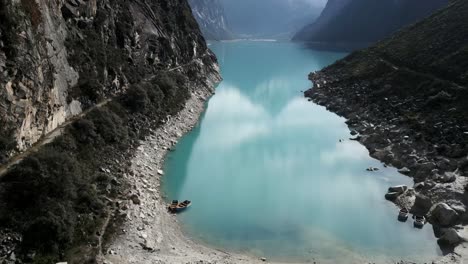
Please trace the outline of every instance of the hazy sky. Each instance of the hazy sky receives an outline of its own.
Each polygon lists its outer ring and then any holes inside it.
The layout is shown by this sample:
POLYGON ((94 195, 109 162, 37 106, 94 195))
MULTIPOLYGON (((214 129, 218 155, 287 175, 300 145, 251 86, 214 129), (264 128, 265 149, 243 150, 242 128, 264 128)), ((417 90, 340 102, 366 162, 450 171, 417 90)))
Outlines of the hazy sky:
POLYGON ((295 31, 312 22, 318 16, 328 0, 222 0, 225 10, 228 22, 235 33, 255 35, 259 33, 268 34, 272 35, 295 31))
POLYGON ((284 0, 291 4, 298 3, 296 2, 302 3, 306 3, 314 7, 319 8, 323 8, 328 0, 284 0))

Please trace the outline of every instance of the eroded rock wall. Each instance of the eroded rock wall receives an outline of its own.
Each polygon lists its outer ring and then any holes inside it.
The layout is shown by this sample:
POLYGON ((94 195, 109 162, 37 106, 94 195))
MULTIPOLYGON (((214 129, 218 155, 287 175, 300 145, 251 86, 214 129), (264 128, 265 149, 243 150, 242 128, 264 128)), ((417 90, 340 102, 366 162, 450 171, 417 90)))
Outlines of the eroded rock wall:
POLYGON ((215 57, 208 49, 193 17, 186 0, 130 0, 126 1, 104 0, 0 0, 0 121, 3 126, 12 126, 18 150, 23 151, 69 119, 105 99, 124 92, 130 84, 137 83, 162 70, 172 69, 184 72, 193 81, 205 83, 218 76, 215 57))

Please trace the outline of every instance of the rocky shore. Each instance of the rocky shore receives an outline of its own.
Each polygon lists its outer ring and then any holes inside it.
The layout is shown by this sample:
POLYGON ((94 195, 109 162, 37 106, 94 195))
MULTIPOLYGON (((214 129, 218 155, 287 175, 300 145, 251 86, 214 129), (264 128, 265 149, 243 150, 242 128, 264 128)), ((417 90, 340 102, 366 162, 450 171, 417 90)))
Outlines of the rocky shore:
POLYGON ((446 259, 452 262, 461 263, 468 258, 468 254, 465 252, 468 197, 468 122, 466 64, 461 62, 460 58, 467 55, 467 30, 464 26, 467 22, 468 2, 457 0, 450 2, 448 6, 419 22, 405 28, 386 39, 367 49, 357 51, 318 72, 310 73, 309 78, 314 84, 313 88, 304 93, 307 98, 346 118, 352 135, 351 139, 361 142, 369 151, 371 156, 390 166, 396 167, 400 173, 410 176, 414 179, 415 185, 391 188, 385 197, 399 206, 408 208, 412 214, 425 216, 433 226, 435 235, 446 259))
POLYGON ((177 222, 177 215, 169 214, 160 186, 164 172, 162 168, 164 159, 168 152, 173 150, 174 146, 182 135, 188 132, 196 125, 205 105, 205 101, 212 95, 213 91, 207 89, 192 91, 191 97, 186 103, 185 108, 176 115, 168 118, 165 123, 140 142, 139 146, 131 160, 130 172, 124 175, 131 186, 125 199, 117 202, 119 206, 118 215, 124 219, 123 224, 117 227, 115 233, 104 250, 103 263, 123 264, 138 263, 219 263, 261 263, 262 260, 225 252, 207 247, 192 241, 183 234, 177 222))
POLYGON ((308 76, 314 84, 313 88, 305 92, 305 96, 316 103, 325 106, 329 110, 347 118, 346 122, 351 131, 349 140, 356 140, 363 144, 369 151, 371 156, 381 161, 386 165, 396 167, 399 172, 413 178, 415 182, 414 186, 390 186, 386 198, 402 208, 409 208, 411 213, 426 216, 429 222, 433 225, 435 234, 445 256, 433 263, 461 263, 468 258, 468 252, 465 243, 468 237, 467 229, 465 225, 468 218, 466 207, 467 202, 466 187, 468 180, 462 169, 458 168, 459 160, 432 152, 421 143, 422 137, 427 136, 417 132, 405 122, 401 122, 398 112, 387 112, 390 116, 382 119, 380 107, 367 107, 355 103, 357 99, 347 93, 364 94, 367 87, 365 82, 354 81, 344 82, 339 75, 331 75, 326 72, 315 72, 308 76), (345 86, 350 85, 352 89, 345 86))

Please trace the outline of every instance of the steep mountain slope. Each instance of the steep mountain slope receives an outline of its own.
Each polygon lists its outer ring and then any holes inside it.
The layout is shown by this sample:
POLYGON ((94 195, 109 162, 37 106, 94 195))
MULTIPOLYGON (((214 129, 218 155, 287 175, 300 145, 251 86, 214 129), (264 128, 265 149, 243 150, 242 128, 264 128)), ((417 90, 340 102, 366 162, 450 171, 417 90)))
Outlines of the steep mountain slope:
POLYGON ((197 60, 206 60, 203 71, 214 65, 214 56, 207 48, 186 2, 182 1, 173 2, 136 0, 118 4, 114 1, 75 1, 69 0, 54 4, 29 0, 23 0, 18 4, 6 0, 2 0, 0 34, 1 38, 0 55, 0 119, 14 130, 14 137, 20 150, 26 149, 33 144, 42 136, 50 132, 68 119, 80 113, 89 106, 126 90, 130 84, 138 82, 146 75, 153 74, 160 70, 178 66, 197 60))
POLYGON ((396 202, 414 208, 411 210, 425 215, 434 203, 444 202, 457 211, 456 216, 447 225, 434 216, 440 212, 430 211, 430 220, 437 227, 457 224, 465 221, 467 216, 465 209, 468 202, 465 189, 468 170, 468 70, 468 2, 463 0, 450 2, 448 7, 392 36, 386 40, 368 49, 356 52, 319 72, 313 73, 309 76, 315 87, 305 93, 307 97, 335 112, 348 118, 348 125, 361 135, 356 138, 368 147, 373 156, 402 170, 401 171, 413 177, 416 183, 416 202, 413 207, 415 192, 397 198, 396 202), (403 202, 409 197, 408 204, 403 202))
POLYGON ((381 39, 396 31, 406 25, 413 23, 422 18, 427 16, 437 9, 446 5, 448 1, 444 0, 413 1, 409 0, 385 0, 381 1, 365 0, 336 0, 328 2, 327 6, 320 17, 312 24, 307 26, 295 35, 293 39, 297 41, 306 41, 336 43, 371 43, 381 39))
POLYGON ((199 25, 205 38, 211 40, 227 40, 232 39, 235 37, 230 30, 227 21, 222 3, 220 0, 189 0, 189 3, 192 8, 193 14, 199 25))
POLYGON ((337 17, 342 10, 351 0, 328 0, 326 5, 320 15, 313 24, 309 24, 301 29, 299 32, 297 32, 293 38, 293 40, 302 40, 306 38, 311 37, 316 34, 320 29, 325 27, 331 21, 337 17))
MULTIPOLYGON (((105 253, 105 243, 112 235, 109 225, 126 220, 125 215, 130 200, 134 205, 139 201, 137 194, 130 195, 132 184, 129 179, 129 159, 141 141, 183 109, 189 99, 201 103, 212 93, 214 86, 220 79, 216 58, 208 48, 186 0, 130 0, 126 1, 104 0, 18 1, 0 0, 0 245, 0 259, 2 263, 56 263, 65 259, 70 263, 103 263, 97 258, 105 253)), ((162 141, 170 148, 168 138, 175 135, 164 134, 162 141)), ((162 146, 157 151, 163 153, 162 146)))

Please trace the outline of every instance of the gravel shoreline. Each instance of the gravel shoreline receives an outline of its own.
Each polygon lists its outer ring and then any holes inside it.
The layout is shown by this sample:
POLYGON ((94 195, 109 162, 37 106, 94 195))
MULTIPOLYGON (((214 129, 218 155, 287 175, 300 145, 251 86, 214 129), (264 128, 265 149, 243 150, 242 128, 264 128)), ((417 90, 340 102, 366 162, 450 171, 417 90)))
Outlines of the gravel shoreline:
POLYGON ((209 89, 192 90, 191 97, 186 103, 185 108, 176 115, 168 118, 165 124, 158 128, 144 140, 140 144, 132 158, 130 172, 126 176, 131 188, 127 196, 128 200, 119 201, 120 208, 126 208, 118 213, 125 217, 125 221, 108 244, 104 253, 104 263, 124 264, 139 263, 168 263, 172 264, 183 263, 261 263, 263 261, 246 256, 228 253, 204 246, 191 240, 183 234, 177 220, 177 216, 167 213, 166 205, 161 192, 160 183, 163 172, 161 170, 166 155, 177 141, 181 137, 196 125, 205 107, 205 103, 214 92, 209 89))

